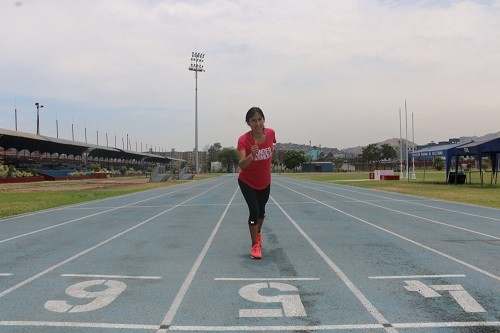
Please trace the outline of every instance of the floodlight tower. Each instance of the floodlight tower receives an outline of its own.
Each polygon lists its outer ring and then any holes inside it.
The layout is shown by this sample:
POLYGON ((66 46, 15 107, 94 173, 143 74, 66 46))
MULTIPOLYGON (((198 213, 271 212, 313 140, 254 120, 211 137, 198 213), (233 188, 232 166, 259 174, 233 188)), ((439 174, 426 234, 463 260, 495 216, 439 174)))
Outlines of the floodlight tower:
POLYGON ((197 89, 198 91, 197 84, 198 72, 204 72, 203 64, 205 54, 197 52, 192 52, 191 63, 189 70, 195 72, 195 173, 199 173, 199 168, 198 145, 198 115, 197 108, 198 104, 197 99, 197 89))
POLYGON ((36 102, 35 105, 37 109, 37 130, 36 134, 38 135, 40 134, 39 129, 39 109, 45 107, 38 102, 36 102))

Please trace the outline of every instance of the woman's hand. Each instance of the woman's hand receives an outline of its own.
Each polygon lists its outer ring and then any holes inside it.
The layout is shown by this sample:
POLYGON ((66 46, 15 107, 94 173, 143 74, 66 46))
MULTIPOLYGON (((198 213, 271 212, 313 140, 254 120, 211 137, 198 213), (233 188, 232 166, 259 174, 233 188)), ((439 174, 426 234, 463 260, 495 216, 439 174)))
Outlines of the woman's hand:
POLYGON ((248 166, 254 159, 257 156, 259 149, 257 142, 258 141, 254 141, 254 145, 252 145, 251 149, 251 153, 247 156, 246 153, 244 149, 238 151, 239 155, 239 165, 242 169, 248 166))
POLYGON ((253 159, 257 156, 259 149, 256 139, 254 143, 254 144, 251 148, 252 151, 251 154, 253 158, 253 159))

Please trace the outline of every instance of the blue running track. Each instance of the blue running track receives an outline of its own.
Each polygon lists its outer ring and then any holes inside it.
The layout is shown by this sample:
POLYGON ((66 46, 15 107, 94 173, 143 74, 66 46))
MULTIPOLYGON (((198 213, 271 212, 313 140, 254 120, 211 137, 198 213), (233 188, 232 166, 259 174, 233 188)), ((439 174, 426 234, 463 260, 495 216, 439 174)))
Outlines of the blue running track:
POLYGON ((0 220, 0 332, 259 332, 398 332, 413 333, 442 332, 500 332, 500 210, 338 185, 300 180, 274 174, 263 234, 263 260, 251 260, 246 205, 237 184, 236 175, 232 174, 129 195, 48 210, 0 220))

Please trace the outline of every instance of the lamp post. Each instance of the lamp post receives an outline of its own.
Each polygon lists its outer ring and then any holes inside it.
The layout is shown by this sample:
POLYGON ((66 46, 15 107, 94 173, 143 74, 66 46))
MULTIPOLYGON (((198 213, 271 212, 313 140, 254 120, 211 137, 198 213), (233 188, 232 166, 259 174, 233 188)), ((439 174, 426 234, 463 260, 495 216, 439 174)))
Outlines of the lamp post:
POLYGON ((35 105, 37 109, 37 130, 36 134, 38 135, 40 134, 39 129, 39 109, 45 107, 38 102, 36 102, 35 105))
POLYGON ((17 122, 17 101, 15 101, 15 131, 19 130, 18 129, 17 122))
MULTIPOLYGON (((415 147, 414 130, 414 121, 413 112, 412 115, 412 152, 415 151, 415 147)), ((415 168, 415 159, 413 155, 412 156, 412 172, 411 179, 416 179, 415 168)))
POLYGON ((198 72, 202 72, 206 71, 203 68, 204 54, 197 52, 192 52, 191 63, 189 70, 195 72, 195 173, 199 173, 199 168, 198 145, 198 119, 197 104, 198 106, 197 97, 197 89, 198 91, 197 84, 198 72))

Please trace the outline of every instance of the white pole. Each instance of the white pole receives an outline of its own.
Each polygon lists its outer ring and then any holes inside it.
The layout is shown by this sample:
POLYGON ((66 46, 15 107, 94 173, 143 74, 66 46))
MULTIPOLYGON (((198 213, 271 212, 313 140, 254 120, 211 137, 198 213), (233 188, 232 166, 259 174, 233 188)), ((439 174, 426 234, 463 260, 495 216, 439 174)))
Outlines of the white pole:
MULTIPOLYGON (((412 112, 412 151, 415 151, 414 131, 414 117, 412 112)), ((412 172, 411 179, 416 179, 415 169, 415 165, 414 161, 415 159, 413 155, 412 158, 412 172)))
POLYGON ((199 167, 198 146, 198 105, 197 92, 198 90, 197 85, 197 81, 198 71, 195 71, 195 174, 199 174, 199 167))
POLYGON ((198 104, 197 93, 198 89, 197 86, 197 82, 198 72, 204 72, 203 66, 202 64, 204 60, 204 54, 197 52, 192 52, 191 63, 189 70, 194 71, 195 73, 195 172, 197 175, 200 171, 199 167, 198 140, 198 104))
POLYGON ((406 130, 406 134, 405 151, 406 169, 406 178, 409 179, 409 168, 408 153, 408 149, 407 145, 408 141, 408 129, 407 116, 407 112, 406 99, 405 102, 405 114, 406 130))
POLYGON ((401 115, 401 108, 399 108, 399 118, 400 136, 400 179, 402 179, 404 178, 403 165, 403 151, 402 134, 401 115))
POLYGON ((15 99, 15 131, 19 130, 18 129, 17 122, 17 99, 15 99))

